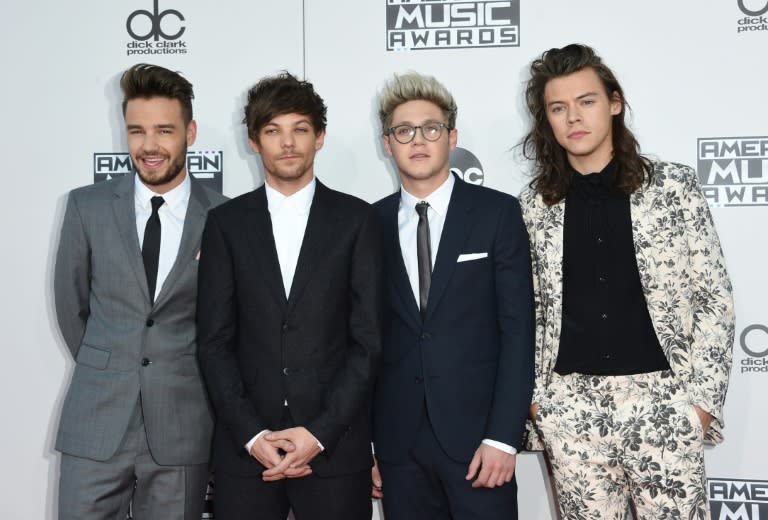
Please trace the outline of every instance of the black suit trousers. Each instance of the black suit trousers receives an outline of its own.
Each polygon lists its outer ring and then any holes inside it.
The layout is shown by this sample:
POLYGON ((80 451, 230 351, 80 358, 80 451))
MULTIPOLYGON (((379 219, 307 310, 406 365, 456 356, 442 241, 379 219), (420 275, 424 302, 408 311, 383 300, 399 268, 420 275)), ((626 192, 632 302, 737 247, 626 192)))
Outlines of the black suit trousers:
MULTIPOLYGON (((286 520, 289 510, 293 510, 296 520, 370 520, 372 516, 371 489, 371 476, 369 470, 339 476, 323 477, 312 474, 305 477, 266 483, 260 476, 231 475, 223 471, 216 472, 214 497, 215 519, 220 520, 286 520)), ((291 428, 295 425, 286 406, 281 423, 281 429, 291 428)))

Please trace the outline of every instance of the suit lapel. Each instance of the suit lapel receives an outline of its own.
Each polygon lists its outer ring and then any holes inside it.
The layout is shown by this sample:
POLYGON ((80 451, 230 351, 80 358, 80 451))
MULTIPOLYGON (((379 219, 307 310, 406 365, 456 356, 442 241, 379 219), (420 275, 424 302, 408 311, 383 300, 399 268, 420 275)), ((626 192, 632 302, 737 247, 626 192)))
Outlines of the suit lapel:
POLYGON ((265 187, 264 185, 250 193, 248 203, 248 213, 243 225, 246 229, 247 240, 253 256, 262 264, 258 272, 272 293, 275 300, 285 307, 287 301, 274 239, 272 224, 269 213, 265 187))
MULTIPOLYGON (((550 355, 543 357, 543 372, 549 378, 558 355, 562 321, 563 290, 564 228, 565 200, 551 206, 546 206, 538 196, 536 202, 542 206, 541 217, 543 221, 540 232, 536 238, 537 243, 544 244, 545 248, 543 261, 538 265, 543 271, 540 276, 540 280, 552 280, 549 290, 551 291, 552 323, 545 334, 553 338, 550 355)), ((539 288, 543 294, 547 294, 547 287, 539 288)))
POLYGON ((337 217, 332 213, 333 205, 330 199, 331 191, 316 179, 315 192, 311 206, 305 231, 300 250, 288 300, 288 307, 292 307, 300 296, 317 265, 318 260, 323 257, 323 250, 333 243, 332 233, 336 226, 337 217))
POLYGON ((654 184, 637 190, 630 195, 630 204, 632 228, 635 256, 642 287, 652 316, 654 309, 652 304, 656 299, 648 297, 659 288, 655 281, 659 279, 657 275, 656 266, 658 259, 654 257, 654 237, 650 235, 655 228, 653 208, 655 199, 658 195, 654 184))
POLYGON ((403 309, 416 328, 421 326, 421 315, 409 280, 404 262, 399 236, 398 215, 400 200, 400 190, 395 194, 387 199, 382 218, 382 225, 388 258, 386 263, 390 266, 389 278, 393 290, 402 301, 402 306, 398 305, 394 306, 398 310, 403 309))
POLYGON ((126 252, 125 256, 148 303, 149 295, 145 270, 141 256, 141 249, 138 239, 135 210, 134 174, 129 174, 124 176, 115 184, 114 193, 113 209, 118 232, 126 252))
POLYGON ((430 318, 443 295, 456 266, 457 260, 473 224, 471 214, 474 209, 471 199, 462 180, 456 179, 450 199, 433 271, 425 320, 430 318))
POLYGON ((156 308, 165 301, 187 265, 196 257, 199 250, 200 240, 205 222, 207 209, 210 203, 202 187, 190 177, 191 185, 190 196, 184 222, 181 239, 174 263, 162 286, 155 303, 156 308))

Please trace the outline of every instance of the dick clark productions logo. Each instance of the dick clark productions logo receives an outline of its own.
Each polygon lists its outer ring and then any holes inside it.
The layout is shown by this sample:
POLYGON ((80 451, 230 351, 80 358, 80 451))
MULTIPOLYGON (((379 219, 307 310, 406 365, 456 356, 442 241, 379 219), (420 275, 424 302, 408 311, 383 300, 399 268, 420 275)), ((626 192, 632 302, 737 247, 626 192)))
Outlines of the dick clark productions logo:
POLYGON ((127 55, 187 54, 187 43, 180 39, 186 30, 185 17, 179 10, 171 8, 160 11, 159 0, 153 0, 153 10, 139 9, 130 13, 126 20, 126 31, 132 39, 126 46, 127 55))
POLYGON ((768 31, 768 16, 763 16, 768 14, 768 1, 764 0, 737 0, 738 7, 745 16, 739 19, 737 23, 737 33, 741 34, 759 31, 768 31))

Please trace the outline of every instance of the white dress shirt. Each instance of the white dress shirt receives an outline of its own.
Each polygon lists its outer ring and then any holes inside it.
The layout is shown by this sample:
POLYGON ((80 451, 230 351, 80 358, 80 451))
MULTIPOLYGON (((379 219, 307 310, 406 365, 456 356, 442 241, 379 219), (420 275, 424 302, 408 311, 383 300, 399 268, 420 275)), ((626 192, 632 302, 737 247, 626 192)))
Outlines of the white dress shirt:
MULTIPOLYGON (((400 246, 407 273, 416 303, 419 303, 419 288, 417 246, 417 226, 419 218, 415 208, 416 204, 421 201, 425 201, 430 204, 427 213, 429 222, 431 255, 433 270, 453 188, 456 181, 450 173, 445 182, 424 199, 420 199, 409 193, 401 186, 400 206, 398 212, 398 223, 400 246)), ((483 443, 510 454, 518 453, 514 447, 501 442, 489 439, 482 439, 483 443)))
POLYGON ((313 198, 315 192, 316 182, 314 178, 306 186, 290 196, 286 196, 265 183, 268 208, 270 214, 274 239, 286 296, 288 297, 292 284, 313 198))
POLYGON ((137 233, 140 247, 142 246, 147 222, 152 213, 151 198, 157 196, 163 196, 164 204, 159 208, 158 213, 161 225, 161 235, 158 267, 154 301, 156 301, 164 283, 176 259, 180 244, 191 191, 191 182, 187 173, 181 184, 163 194, 156 193, 141 182, 139 176, 135 173, 135 212, 137 233))

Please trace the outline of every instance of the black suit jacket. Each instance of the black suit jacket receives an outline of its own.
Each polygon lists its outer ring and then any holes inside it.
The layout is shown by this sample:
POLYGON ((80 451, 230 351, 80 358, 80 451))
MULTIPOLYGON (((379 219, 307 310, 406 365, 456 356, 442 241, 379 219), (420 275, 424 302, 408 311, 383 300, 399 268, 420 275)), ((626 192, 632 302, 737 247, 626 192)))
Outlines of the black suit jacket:
POLYGON ((400 200, 398 192, 376 203, 385 239, 388 313, 382 362, 375 390, 373 414, 376 455, 383 460, 395 463, 404 459, 414 442, 425 405, 437 438, 444 451, 455 460, 468 462, 485 437, 520 449, 533 386, 533 361, 534 329, 532 284, 528 236, 522 220, 519 202, 513 197, 490 189, 467 184, 457 178, 452 192, 433 271, 426 316, 422 319, 407 276, 400 247, 397 216, 400 200), (459 262, 460 255, 474 254, 475 259, 459 262))
POLYGON ((231 200, 209 214, 203 235, 199 268, 198 307, 199 359, 216 415, 213 461, 215 470, 244 475, 258 475, 265 469, 245 451, 244 445, 262 429, 280 429, 286 399, 295 424, 306 427, 326 448, 310 465, 317 474, 338 474, 370 468, 369 398, 381 347, 383 273, 378 224, 372 207, 362 200, 328 189, 318 181, 289 297, 285 296, 264 187, 231 200))

